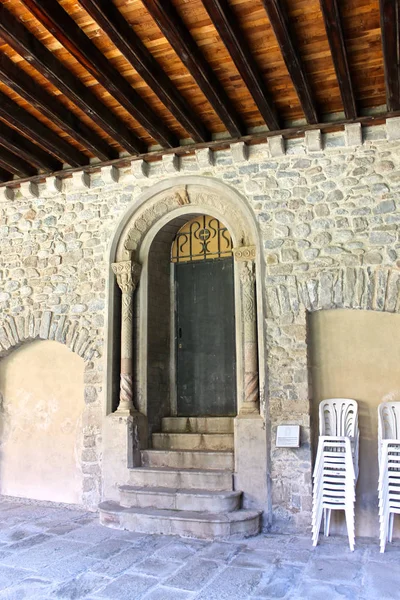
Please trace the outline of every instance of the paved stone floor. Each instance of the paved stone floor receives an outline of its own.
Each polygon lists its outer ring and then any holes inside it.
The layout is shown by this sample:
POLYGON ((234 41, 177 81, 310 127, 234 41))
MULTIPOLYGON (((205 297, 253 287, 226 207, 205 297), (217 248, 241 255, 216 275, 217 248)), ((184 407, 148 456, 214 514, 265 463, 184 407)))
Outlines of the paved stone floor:
POLYGON ((49 599, 122 600, 140 599, 147 600, 255 600, 268 599, 307 600, 400 599, 400 542, 389 546, 382 556, 375 540, 358 541, 356 551, 351 554, 344 538, 321 539, 320 545, 313 550, 309 537, 266 535, 235 542, 208 542, 171 537, 146 535, 108 529, 99 525, 95 514, 63 508, 20 503, 3 500, 0 504, 0 600, 49 599))

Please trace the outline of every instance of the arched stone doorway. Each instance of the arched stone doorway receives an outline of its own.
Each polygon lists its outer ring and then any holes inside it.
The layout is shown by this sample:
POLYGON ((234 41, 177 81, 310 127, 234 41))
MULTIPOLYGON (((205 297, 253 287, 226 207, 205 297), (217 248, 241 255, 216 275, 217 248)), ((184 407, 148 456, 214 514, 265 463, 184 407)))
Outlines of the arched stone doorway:
MULTIPOLYGON (((262 508, 268 516, 269 506, 267 485, 268 467, 266 421, 264 398, 265 374, 259 366, 264 365, 263 300, 261 290, 262 268, 257 228, 252 214, 245 201, 237 192, 215 180, 201 177, 187 177, 165 182, 156 186, 141 197, 131 208, 120 224, 111 252, 112 269, 116 276, 120 291, 121 321, 121 332, 111 330, 114 320, 114 308, 118 302, 118 291, 110 284, 110 327, 109 357, 113 357, 116 341, 120 338, 120 394, 117 411, 109 413, 105 434, 104 457, 104 495, 110 499, 115 499, 118 486, 128 479, 127 469, 127 454, 132 467, 140 465, 140 452, 149 442, 149 429, 153 431, 158 418, 172 407, 175 369, 171 348, 160 357, 164 372, 169 372, 169 382, 163 381, 164 391, 169 387, 170 399, 164 406, 154 406, 154 389, 150 397, 149 378, 149 335, 157 314, 171 315, 171 297, 161 294, 168 309, 159 311, 152 273, 158 273, 154 281, 168 280, 168 274, 154 271, 155 248, 164 242, 164 253, 169 252, 174 238, 182 226, 193 219, 202 216, 223 224, 232 239, 233 302, 235 318, 234 325, 235 390, 237 401, 235 425, 235 470, 237 487, 245 492, 244 505, 262 508), (131 432, 126 442, 126 432, 122 429, 127 425, 131 432), (118 434, 122 441, 117 448, 118 434)), ((108 410, 112 407, 112 380, 109 372, 108 389, 109 393, 108 410)))

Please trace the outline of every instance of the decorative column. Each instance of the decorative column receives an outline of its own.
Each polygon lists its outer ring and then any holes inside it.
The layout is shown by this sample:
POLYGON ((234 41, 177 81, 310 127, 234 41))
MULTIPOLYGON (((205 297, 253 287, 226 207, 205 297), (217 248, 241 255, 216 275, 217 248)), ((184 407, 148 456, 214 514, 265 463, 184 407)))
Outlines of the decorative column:
POLYGON ((256 251, 255 246, 248 246, 234 249, 234 257, 238 264, 240 281, 240 288, 243 320, 244 376, 244 390, 242 402, 239 408, 239 415, 252 414, 259 414, 259 376, 257 332, 257 324, 255 280, 255 261, 256 251))
POLYGON ((116 276, 118 285, 122 292, 121 309, 121 359, 120 382, 120 397, 117 413, 129 413, 136 410, 133 401, 132 352, 133 342, 133 294, 138 284, 141 270, 141 265, 131 261, 124 261, 112 264, 113 271, 116 276))
POLYGON ((263 522, 266 526, 269 521, 270 507, 268 483, 269 479, 268 467, 267 434, 264 420, 260 413, 257 318, 255 264, 256 250, 255 246, 235 248, 233 251, 240 282, 239 304, 238 308, 242 316, 242 340, 243 374, 242 378, 243 392, 239 401, 238 414, 234 421, 235 467, 235 489, 243 490, 243 504, 244 508, 262 509, 263 513, 263 522))

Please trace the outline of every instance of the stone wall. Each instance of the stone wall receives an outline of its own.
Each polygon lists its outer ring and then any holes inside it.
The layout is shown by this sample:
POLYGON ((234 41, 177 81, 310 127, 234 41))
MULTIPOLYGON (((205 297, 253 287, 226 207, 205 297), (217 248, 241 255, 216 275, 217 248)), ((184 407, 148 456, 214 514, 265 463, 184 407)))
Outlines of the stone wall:
MULTIPOLYGON (((392 119, 384 126, 361 130, 359 125, 350 126, 343 132, 321 136, 318 131, 309 132, 305 138, 286 142, 280 137, 271 138, 269 143, 248 147, 237 143, 228 150, 216 152, 201 150, 194 156, 180 158, 170 155, 156 163, 132 162, 130 167, 118 170, 107 166, 91 177, 77 173, 64 183, 51 179, 41 186, 24 184, 15 196, 1 188, 0 273, 2 278, 0 340, 5 352, 16 343, 11 322, 16 329, 21 318, 28 322, 45 315, 52 335, 57 335, 57 323, 64 318, 91 347, 86 356, 85 387, 84 443, 88 449, 84 456, 84 502, 94 505, 100 497, 101 425, 106 403, 105 393, 106 351, 104 347, 107 288, 110 273, 108 249, 120 218, 141 193, 161 180, 174 176, 194 174, 216 178, 242 193, 257 219, 264 250, 266 278, 261 284, 266 304, 265 330, 268 342, 267 372, 268 392, 265 414, 271 425, 271 468, 275 528, 301 528, 310 523, 311 493, 311 473, 309 387, 307 347, 307 312, 326 308, 341 307, 398 311, 399 235, 400 214, 397 197, 400 186, 400 147, 398 119, 392 119), (301 423, 303 444, 299 450, 274 449, 275 428, 278 423, 301 423)), ((35 328, 27 337, 37 337, 42 334, 35 328)))

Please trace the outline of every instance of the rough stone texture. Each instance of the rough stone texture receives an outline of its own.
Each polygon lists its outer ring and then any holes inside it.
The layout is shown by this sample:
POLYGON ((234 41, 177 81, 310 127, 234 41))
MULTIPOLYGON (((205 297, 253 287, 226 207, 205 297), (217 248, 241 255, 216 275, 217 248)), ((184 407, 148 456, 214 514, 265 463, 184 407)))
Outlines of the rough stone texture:
POLYGON ((317 548, 312 548, 310 536, 260 535, 247 541, 213 542, 180 539, 175 537, 139 534, 105 528, 97 523, 96 515, 65 508, 47 507, 36 504, 23 504, 4 500, 0 502, 0 600, 19 600, 23 598, 46 600, 51 598, 97 600, 129 599, 140 600, 255 600, 279 598, 286 600, 322 599, 337 600, 386 600, 398 598, 399 576, 395 568, 400 558, 400 544, 389 544, 385 554, 379 554, 378 541, 365 539, 357 545, 354 554, 349 551, 346 537, 323 538, 317 548))
MULTIPOLYGON (((278 529, 301 529, 310 523, 311 464, 306 328, 308 311, 339 307, 396 312, 400 309, 399 285, 400 249, 399 233, 400 143, 393 131, 399 127, 396 119, 389 119, 386 126, 363 130, 363 146, 347 147, 344 132, 324 136, 324 148, 311 138, 272 142, 249 147, 248 161, 235 162, 231 150, 199 152, 196 157, 181 157, 178 176, 193 173, 214 177, 242 193, 258 223, 266 268, 266 281, 259 281, 267 308, 264 330, 267 341, 268 396, 264 416, 271 422, 271 468, 274 526, 278 529), (302 444, 299 450, 276 449, 273 443, 276 425, 283 422, 301 424, 302 444)), ((0 274, 2 286, 0 297, 0 344, 4 354, 18 344, 35 338, 56 339, 86 359, 85 384, 90 387, 83 422, 84 445, 100 434, 106 400, 103 385, 107 354, 105 350, 106 281, 109 271, 109 246, 119 221, 132 203, 153 185, 169 177, 162 162, 132 161, 130 168, 121 169, 119 184, 105 185, 100 173, 83 177, 81 172, 67 180, 61 193, 34 195, 25 187, 13 195, 1 188, 0 205, 0 274)), ((81 463, 87 478, 83 502, 94 507, 98 500, 100 456, 94 461, 81 463)), ((132 236, 142 236, 138 228, 146 225, 144 218, 132 236)))

